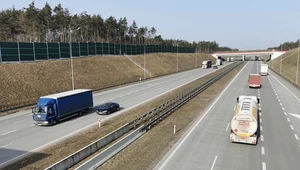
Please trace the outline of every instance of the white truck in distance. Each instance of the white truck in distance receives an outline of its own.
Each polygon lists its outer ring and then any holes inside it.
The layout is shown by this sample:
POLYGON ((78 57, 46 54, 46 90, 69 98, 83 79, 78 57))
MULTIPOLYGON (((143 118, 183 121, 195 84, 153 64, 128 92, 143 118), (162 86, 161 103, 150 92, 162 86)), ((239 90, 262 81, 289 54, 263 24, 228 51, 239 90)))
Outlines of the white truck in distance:
POLYGON ((268 75, 268 65, 266 64, 261 64, 260 67, 260 75, 268 75))
POLYGON ((231 131, 230 138, 231 142, 244 143, 256 145, 257 143, 257 133, 258 125, 257 116, 259 111, 257 107, 258 102, 259 103, 260 99, 255 96, 246 96, 242 95, 237 98, 238 106, 237 104, 236 109, 233 117, 231 123, 231 131))
POLYGON ((211 60, 205 60, 207 61, 203 61, 202 64, 202 68, 206 68, 204 69, 209 68, 210 68, 212 64, 211 60))
POLYGON ((222 65, 222 59, 217 59, 216 62, 217 67, 218 65, 222 65))

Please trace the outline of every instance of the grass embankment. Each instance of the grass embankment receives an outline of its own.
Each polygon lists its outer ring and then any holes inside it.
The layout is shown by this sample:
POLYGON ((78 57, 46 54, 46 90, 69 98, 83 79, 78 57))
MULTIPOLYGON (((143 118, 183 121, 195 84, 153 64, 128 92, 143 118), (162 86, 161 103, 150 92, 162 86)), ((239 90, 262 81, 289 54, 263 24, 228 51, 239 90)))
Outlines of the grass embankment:
MULTIPOLYGON (((133 120, 146 113, 154 108, 170 99, 175 97, 193 87, 202 83, 221 71, 221 69, 200 79, 194 82, 190 83, 171 92, 159 97, 140 106, 136 108, 130 110, 123 114, 102 124, 101 130, 97 125, 93 126, 90 128, 75 135, 64 140, 65 141, 58 142, 40 151, 18 161, 13 164, 4 168, 11 169, 43 169, 47 167, 80 149, 98 139, 113 131, 119 127, 133 120)), ((211 94, 205 94, 209 96, 211 94)))
MULTIPOLYGON (((282 55, 282 56, 283 57, 279 57, 274 60, 267 62, 267 64, 277 72, 280 73, 280 69, 281 59, 282 58, 282 61, 281 74, 288 79, 293 82, 296 83, 296 74, 297 66, 298 48, 294 49, 293 49, 282 55)), ((298 76, 298 80, 299 80, 297 85, 300 85, 300 73, 298 76)))
MULTIPOLYGON (((4 110, 34 103, 37 101, 38 97, 54 93, 70 90, 72 89, 71 66, 70 60, 55 60, 51 61, 47 61, 27 63, 22 63, 0 64, 0 97, 0 110, 4 110)), ((124 56, 100 56, 96 57, 89 57, 73 59, 74 73, 74 83, 76 89, 81 88, 99 89, 131 82, 138 81, 141 76, 143 79, 144 73, 142 69, 141 69, 124 56)), ((152 77, 173 73, 177 71, 177 58, 176 54, 147 54, 146 57, 147 64, 146 68, 152 73, 152 77)), ((195 63, 197 57, 197 67, 201 66, 202 61, 208 58, 208 54, 179 54, 179 70, 188 70, 196 67, 195 63)), ((144 55, 134 56, 134 58, 143 65, 144 55)), ((7 114, 10 112, 0 113, 0 116, 7 114)))
MULTIPOLYGON (((149 169, 153 169, 154 167, 168 151, 185 132, 192 123, 200 116, 201 116, 207 107, 220 93, 232 79, 236 75, 236 71, 239 71, 246 63, 242 64, 219 80, 207 89, 183 106, 169 116, 141 137, 136 141, 100 167, 97 169, 106 170, 111 170, 128 169, 137 170, 142 169, 144 170, 149 169), (176 125, 177 132, 174 136, 173 132, 173 126, 176 125)), ((193 86, 202 82, 206 77, 200 80, 189 85, 193 86)))

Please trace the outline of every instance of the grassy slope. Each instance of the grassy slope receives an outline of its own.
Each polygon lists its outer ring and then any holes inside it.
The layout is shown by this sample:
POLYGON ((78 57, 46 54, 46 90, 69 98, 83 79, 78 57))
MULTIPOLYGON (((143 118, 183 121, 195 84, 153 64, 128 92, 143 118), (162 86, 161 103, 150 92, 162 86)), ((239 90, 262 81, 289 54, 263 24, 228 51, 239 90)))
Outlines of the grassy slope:
MULTIPOLYGON (((71 69, 70 60, 54 60, 52 61, 47 61, 30 63, 0 64, 0 96, 5 96, 0 98, 0 110, 30 104, 36 102, 37 97, 53 93, 71 90, 72 86, 71 75, 71 69)), ((75 88, 89 88, 94 89, 103 88, 124 83, 136 81, 141 77, 143 77, 143 71, 124 56, 101 56, 99 57, 87 57, 73 60, 75 88)), ((153 76, 157 76, 176 72, 176 64, 177 59, 176 54, 146 54, 147 69, 151 71, 153 76)), ((179 54, 179 70, 187 70, 195 68, 195 56, 197 56, 197 61, 199 67, 203 60, 207 59, 207 55, 203 54, 179 54)), ((134 56, 135 59, 143 65, 144 55, 134 56)))
MULTIPOLYGON (((283 76, 284 76, 293 82, 297 81, 296 80, 296 69, 297 65, 298 49, 293 49, 283 55, 282 56, 282 69, 281 71, 283 76)), ((279 73, 280 73, 280 63, 281 57, 279 57, 272 61, 269 61, 268 63, 269 67, 273 68, 273 69, 279 73)), ((298 74, 298 85, 300 85, 300 77, 298 74)))

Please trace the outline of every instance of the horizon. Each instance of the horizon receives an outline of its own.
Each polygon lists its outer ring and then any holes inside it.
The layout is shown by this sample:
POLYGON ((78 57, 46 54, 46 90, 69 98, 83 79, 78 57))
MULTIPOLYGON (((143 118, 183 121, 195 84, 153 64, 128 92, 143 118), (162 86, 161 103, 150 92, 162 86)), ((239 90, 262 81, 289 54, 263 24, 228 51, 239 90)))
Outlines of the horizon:
MULTIPOLYGON (((138 26, 156 27, 157 31, 157 35, 161 35, 163 39, 180 39, 185 40, 191 43, 201 41, 215 41, 222 47, 229 47, 233 49, 246 50, 262 50, 271 47, 276 47, 285 42, 295 42, 300 36, 297 29, 300 25, 300 23, 295 22, 300 14, 296 7, 300 4, 297 0, 281 1, 267 1, 261 2, 257 0, 250 2, 241 2, 237 1, 227 2, 218 1, 218 3, 214 2, 200 2, 193 0, 182 2, 162 2, 155 0, 146 5, 136 0, 132 0, 131 3, 125 3, 119 0, 112 2, 106 2, 91 0, 89 2, 71 1, 44 0, 42 1, 34 1, 37 8, 42 9, 47 1, 52 8, 61 3, 63 8, 67 8, 72 15, 81 13, 85 11, 89 14, 99 14, 104 19, 112 16, 118 19, 122 17, 126 17, 129 25, 135 20, 138 26)), ((13 7, 20 9, 28 7, 32 0, 18 1, 19 0, 3 1, 1 10, 5 10, 13 7)))

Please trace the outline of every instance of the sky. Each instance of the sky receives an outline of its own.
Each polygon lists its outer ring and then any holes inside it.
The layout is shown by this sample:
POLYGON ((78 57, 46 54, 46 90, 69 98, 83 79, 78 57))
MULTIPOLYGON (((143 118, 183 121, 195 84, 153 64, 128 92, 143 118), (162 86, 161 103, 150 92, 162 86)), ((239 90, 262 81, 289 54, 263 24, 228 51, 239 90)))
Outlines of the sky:
MULTIPOLYGON (((242 0, 171 0, 152 0, 150 1, 138 0, 62 0, 35 0, 36 7, 41 8, 48 2, 53 9, 57 4, 61 3, 64 8, 68 8, 71 14, 77 14, 85 11, 89 14, 99 14, 105 19, 112 15, 118 19, 122 17, 126 17, 130 25, 134 19, 139 27, 144 26, 150 27, 154 26, 157 30, 157 35, 161 35, 165 39, 182 39, 190 42, 197 41, 215 41, 221 46, 226 46, 232 48, 237 48, 240 50, 254 50, 277 46, 286 41, 296 41, 300 36, 300 0, 250 0, 246 1, 242 0)), ((0 10, 8 9, 14 6, 17 10, 28 6, 33 0, 0 0, 0 10)))

